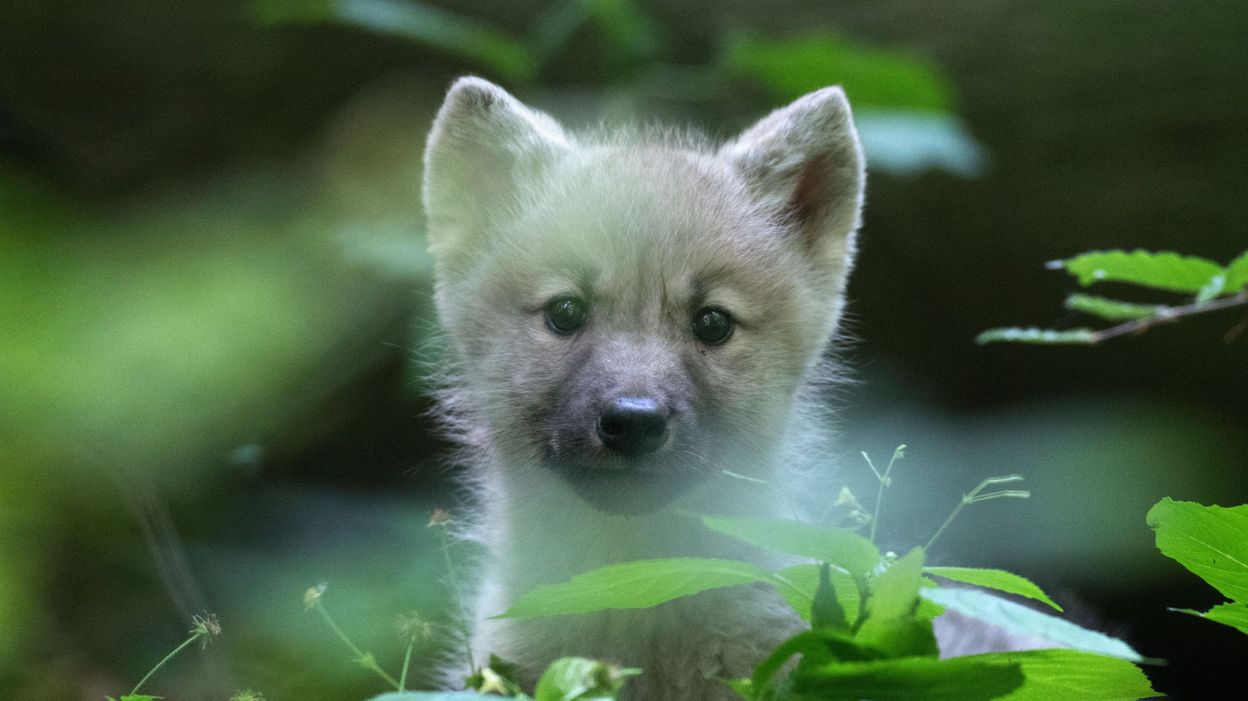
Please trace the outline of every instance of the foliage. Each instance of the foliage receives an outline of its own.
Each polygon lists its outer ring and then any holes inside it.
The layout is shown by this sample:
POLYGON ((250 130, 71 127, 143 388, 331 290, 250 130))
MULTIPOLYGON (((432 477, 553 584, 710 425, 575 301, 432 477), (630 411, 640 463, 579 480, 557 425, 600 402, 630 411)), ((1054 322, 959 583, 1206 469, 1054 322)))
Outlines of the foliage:
POLYGON ((1154 505, 1147 515, 1147 524, 1155 530, 1157 548, 1164 554, 1174 559, 1231 600, 1202 613, 1191 609, 1174 609, 1233 627, 1248 635, 1248 504, 1229 508, 1177 501, 1167 498, 1154 505))
POLYGON ((189 631, 190 637, 165 656, 138 682, 129 694, 123 694, 118 700, 111 697, 106 697, 106 701, 153 701, 159 697, 138 693, 141 688, 161 669, 177 655, 198 641, 202 647, 206 647, 212 639, 221 635, 221 627, 215 615, 207 614, 203 616, 197 616, 193 618, 194 627, 189 631))
POLYGON ((1120 324, 1104 329, 1077 328, 1063 331, 1034 328, 996 328, 982 332, 977 338, 977 343, 1014 342, 1051 345, 1064 344, 1091 345, 1119 336, 1141 332, 1156 324, 1190 316, 1248 304, 1248 250, 1225 266, 1204 258, 1164 252, 1111 250, 1085 253, 1072 258, 1050 262, 1048 268, 1066 270, 1086 287, 1103 281, 1189 295, 1182 305, 1142 304, 1083 294, 1072 294, 1065 302, 1066 308, 1120 324))

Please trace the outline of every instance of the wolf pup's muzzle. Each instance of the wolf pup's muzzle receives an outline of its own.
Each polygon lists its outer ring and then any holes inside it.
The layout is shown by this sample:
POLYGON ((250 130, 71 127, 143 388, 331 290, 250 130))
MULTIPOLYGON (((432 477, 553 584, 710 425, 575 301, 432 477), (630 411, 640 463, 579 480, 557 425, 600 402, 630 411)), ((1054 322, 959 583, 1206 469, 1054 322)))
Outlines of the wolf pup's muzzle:
POLYGON ((652 398, 623 396, 611 401, 598 417, 596 431, 605 446, 625 457, 635 457, 656 451, 664 444, 668 435, 668 419, 671 412, 652 398))

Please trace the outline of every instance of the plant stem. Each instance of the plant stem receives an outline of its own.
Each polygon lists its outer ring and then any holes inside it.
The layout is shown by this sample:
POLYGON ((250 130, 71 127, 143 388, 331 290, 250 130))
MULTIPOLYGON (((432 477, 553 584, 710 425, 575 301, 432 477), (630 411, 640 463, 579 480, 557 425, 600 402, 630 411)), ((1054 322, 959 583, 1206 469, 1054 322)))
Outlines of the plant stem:
POLYGON ((406 684, 410 663, 415 642, 415 638, 410 638, 405 653, 404 660, 399 680, 398 689, 401 693, 406 690, 406 684))
POLYGON ((1157 324, 1172 321, 1187 316, 1248 304, 1248 291, 1243 291, 1231 296, 1179 306, 1162 308, 1154 315, 1133 320, 1105 329, 1094 332, 1088 343, 1096 344, 1115 337, 1141 332, 1157 324))
POLYGON ((319 600, 313 605, 334 632, 351 651, 355 656, 355 660, 364 667, 373 671, 397 690, 401 690, 399 682, 390 675, 380 668, 372 654, 364 652, 357 647, 341 629, 319 600))
POLYGON ((187 647, 203 636, 207 634, 206 630, 197 629, 190 638, 183 642, 152 668, 136 685, 130 693, 130 695, 135 695, 152 676, 174 657, 187 647))
POLYGON ((896 448, 886 468, 882 474, 877 470, 866 452, 861 453, 879 482, 879 487, 877 491, 877 497, 872 517, 869 538, 871 542, 875 543, 877 526, 885 488, 891 484, 890 474, 896 460, 903 456, 906 445, 902 444, 896 448))
POLYGON ((471 676, 477 672, 470 645, 470 633, 467 614, 459 593, 458 585, 459 581, 450 552, 449 540, 446 525, 439 526, 442 550, 447 569, 448 585, 456 607, 456 611, 464 641, 464 650, 471 676))
POLYGON ((1030 498, 1030 492, 1025 490, 999 490, 992 492, 983 493, 984 489, 990 486, 1020 481, 1024 478, 1019 475, 1006 475, 1008 476, 986 478, 970 492, 964 495, 948 517, 932 536, 924 547, 925 551, 930 549, 932 545, 937 539, 955 519, 966 505, 999 498, 1030 498))

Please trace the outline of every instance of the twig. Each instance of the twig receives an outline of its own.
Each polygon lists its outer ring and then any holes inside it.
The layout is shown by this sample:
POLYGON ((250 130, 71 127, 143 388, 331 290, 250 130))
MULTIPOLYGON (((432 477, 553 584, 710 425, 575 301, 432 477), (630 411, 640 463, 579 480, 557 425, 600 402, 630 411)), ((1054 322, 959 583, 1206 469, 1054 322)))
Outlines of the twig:
POLYGON ((1094 345, 1115 337, 1142 332, 1157 324, 1174 321, 1180 318, 1248 304, 1248 289, 1231 296, 1173 307, 1165 307, 1157 311, 1154 315, 1133 320, 1105 329, 1093 332, 1088 343, 1094 345))

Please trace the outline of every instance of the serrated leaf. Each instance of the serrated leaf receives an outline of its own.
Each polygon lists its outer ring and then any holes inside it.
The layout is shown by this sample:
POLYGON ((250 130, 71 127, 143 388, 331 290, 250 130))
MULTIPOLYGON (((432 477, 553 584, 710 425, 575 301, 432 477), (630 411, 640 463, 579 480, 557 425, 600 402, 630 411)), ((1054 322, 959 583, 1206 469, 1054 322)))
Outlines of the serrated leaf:
POLYGON ((540 677, 534 693, 534 701, 595 701, 613 699, 627 678, 641 672, 635 669, 621 669, 600 661, 577 657, 560 658, 552 663, 540 677))
POLYGON ((1131 320, 1153 316, 1160 311, 1167 308, 1163 305, 1138 304, 1120 301, 1098 296, 1082 294, 1072 294, 1065 301, 1064 306, 1068 309, 1099 317, 1111 321, 1120 321, 1131 320))
POLYGON ((1085 253, 1069 259, 1054 262, 1050 267, 1063 268, 1076 277, 1081 284, 1086 286, 1099 282, 1121 282, 1177 292, 1198 293, 1215 277, 1223 273, 1223 267, 1208 259, 1169 252, 1130 251, 1112 250, 1085 253))
POLYGON ((917 547, 895 562, 872 582, 866 606, 866 615, 856 634, 857 639, 866 645, 885 652, 889 657, 937 656, 938 648, 930 619, 918 616, 919 592, 922 576, 923 550, 917 547))
POLYGON ((1190 609, 1171 609, 1177 612, 1186 613, 1213 621, 1235 628, 1248 635, 1248 603, 1235 602, 1221 604, 1203 613, 1190 609))
POLYGON ((1228 294, 1233 294, 1242 290, 1248 287, 1248 251, 1246 251, 1226 265, 1225 274, 1224 292, 1228 294))
POLYGON ((627 562, 607 566, 578 575, 563 583, 540 586, 522 596, 512 604, 509 610, 494 618, 536 618, 617 609, 648 608, 668 601, 708 590, 772 579, 769 573, 751 564, 739 561, 705 558, 669 558, 627 562))
POLYGON ((1101 701, 1129 701, 1156 696, 1147 678, 1140 669, 1127 660, 1071 650, 1053 649, 976 655, 961 659, 997 660, 1016 663, 1020 666, 1025 679, 1023 684, 1013 691, 999 698, 1003 701, 1101 701))
POLYGON ((834 565, 859 578, 871 572, 880 562, 879 550, 868 540, 848 529, 824 527, 820 525, 795 521, 739 518, 703 517, 703 523, 713 530, 769 550, 810 558, 834 565))
POLYGON ((985 701, 1003 696, 1021 687, 1025 679, 1018 663, 1005 660, 965 657, 942 660, 932 657, 919 657, 857 662, 834 662, 800 670, 794 675, 794 698, 811 701, 829 699, 871 699, 875 701, 985 701))
POLYGON ((1174 559, 1232 600, 1248 603, 1248 504, 1227 508, 1173 500, 1166 497, 1151 508, 1146 517, 1148 525, 1154 529, 1156 536, 1156 545, 1162 553, 1174 559))
POLYGON ((1124 642, 1104 634, 975 589, 924 588, 920 595, 959 613, 1000 627, 1008 632, 1050 640, 1057 646, 1139 662, 1145 660, 1141 655, 1124 642))
POLYGON ((498 701, 498 697, 491 694, 480 694, 474 691, 392 691, 387 694, 373 697, 367 701, 479 701, 483 699, 491 699, 498 701))
POLYGON ((1040 588, 1028 579, 1005 570, 957 567, 926 567, 923 571, 929 574, 951 580, 1013 594, 1042 602, 1060 612, 1063 608, 1045 594, 1040 588))
POLYGON ((999 342, 1007 342, 1052 345, 1088 345, 1096 342, 1097 338, 1096 332, 1091 329, 1081 328, 1061 331, 1031 327, 1027 328, 1004 327, 990 329, 979 334, 976 338, 976 343, 980 345, 999 342))
MULTIPOLYGON (((794 586, 778 586, 778 591, 790 606, 801 615, 804 620, 810 620, 812 603, 819 584, 819 566, 814 564, 800 564, 786 568, 776 574, 794 586)), ((853 576, 835 569, 830 572, 830 581, 836 593, 837 600, 845 614, 847 620, 852 622, 857 619, 859 612, 859 591, 853 576)))

